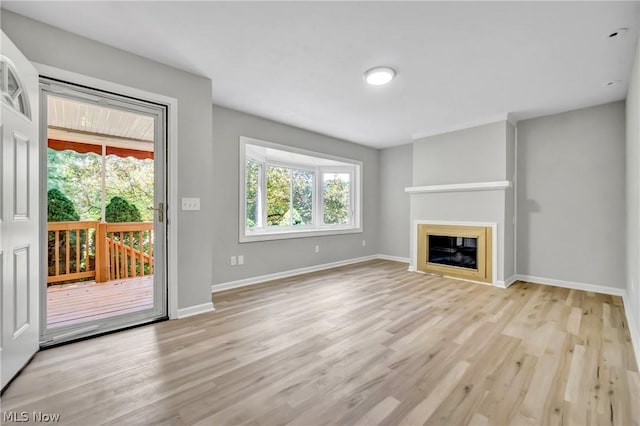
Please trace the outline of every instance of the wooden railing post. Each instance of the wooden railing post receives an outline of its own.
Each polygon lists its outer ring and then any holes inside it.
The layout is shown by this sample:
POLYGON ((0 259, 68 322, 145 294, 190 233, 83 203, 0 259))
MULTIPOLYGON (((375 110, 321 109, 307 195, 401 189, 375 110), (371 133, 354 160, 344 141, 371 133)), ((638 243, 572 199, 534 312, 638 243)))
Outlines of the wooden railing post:
POLYGON ((98 223, 96 229, 96 252, 95 259, 96 281, 98 283, 109 281, 108 270, 109 264, 108 262, 109 250, 107 245, 106 230, 107 223, 98 223))

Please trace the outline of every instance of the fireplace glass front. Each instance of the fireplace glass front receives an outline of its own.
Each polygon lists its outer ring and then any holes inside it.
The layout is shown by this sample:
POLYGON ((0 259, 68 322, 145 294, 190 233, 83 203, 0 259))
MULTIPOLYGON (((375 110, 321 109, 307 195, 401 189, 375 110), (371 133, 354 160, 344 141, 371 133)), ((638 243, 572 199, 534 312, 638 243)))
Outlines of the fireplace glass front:
POLYGON ((477 269, 477 252, 478 238, 434 235, 428 234, 428 262, 439 264, 466 268, 471 269, 477 269))

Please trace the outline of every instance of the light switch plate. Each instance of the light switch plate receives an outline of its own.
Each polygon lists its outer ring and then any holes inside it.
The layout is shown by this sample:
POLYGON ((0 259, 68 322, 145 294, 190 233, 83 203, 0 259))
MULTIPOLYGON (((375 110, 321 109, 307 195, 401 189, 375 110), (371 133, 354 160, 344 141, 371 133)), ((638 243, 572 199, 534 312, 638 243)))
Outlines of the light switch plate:
POLYGON ((184 211, 196 211, 200 210, 200 198, 182 198, 182 202, 181 203, 183 212, 184 211))

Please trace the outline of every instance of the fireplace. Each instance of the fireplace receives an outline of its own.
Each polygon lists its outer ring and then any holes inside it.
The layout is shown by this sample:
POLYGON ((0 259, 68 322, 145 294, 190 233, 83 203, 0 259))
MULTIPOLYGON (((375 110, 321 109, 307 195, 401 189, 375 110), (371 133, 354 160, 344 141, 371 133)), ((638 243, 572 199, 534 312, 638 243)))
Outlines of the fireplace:
POLYGON ((471 280, 491 283, 493 279, 492 274, 492 227, 424 224, 417 224, 417 269, 424 272, 467 279, 471 280))

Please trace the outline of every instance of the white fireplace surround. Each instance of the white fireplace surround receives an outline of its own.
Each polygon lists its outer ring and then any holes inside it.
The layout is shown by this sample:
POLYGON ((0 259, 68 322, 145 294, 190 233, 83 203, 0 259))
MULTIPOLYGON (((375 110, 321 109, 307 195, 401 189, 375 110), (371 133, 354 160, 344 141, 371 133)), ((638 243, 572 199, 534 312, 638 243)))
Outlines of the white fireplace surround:
MULTIPOLYGON (((504 259, 500 260, 498 254, 506 241, 498 239, 498 226, 504 225, 499 218, 485 217, 483 221, 465 220, 461 217, 456 220, 445 220, 441 217, 431 219, 423 214, 414 215, 414 211, 412 206, 412 228, 410 232, 410 271, 418 272, 417 267, 417 239, 418 225, 422 224, 458 226, 478 226, 492 228, 492 285, 501 288, 507 288, 513 281, 513 277, 504 277, 504 271, 498 270, 498 262, 504 267, 504 259)), ((471 193, 481 191, 504 191, 512 187, 512 182, 508 180, 490 181, 460 183, 405 187, 405 192, 411 195, 412 199, 418 200, 435 193, 461 193, 471 193)), ((442 217, 442 211, 437 215, 442 217)))
MULTIPOLYGON (((415 220, 412 225, 411 240, 411 262, 409 266, 409 271, 423 273, 423 272, 416 269, 417 261, 417 245, 418 225, 424 224, 431 225, 467 226, 491 227, 492 233, 492 270, 494 271, 492 285, 499 287, 504 287, 504 283, 501 284, 497 279, 497 256, 498 258, 497 247, 498 243, 497 236, 497 223, 487 222, 469 222, 445 221, 415 220)), ((471 280, 465 279, 463 281, 469 281, 471 280)))

